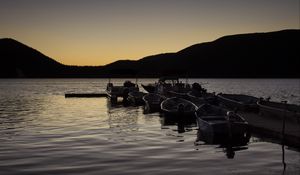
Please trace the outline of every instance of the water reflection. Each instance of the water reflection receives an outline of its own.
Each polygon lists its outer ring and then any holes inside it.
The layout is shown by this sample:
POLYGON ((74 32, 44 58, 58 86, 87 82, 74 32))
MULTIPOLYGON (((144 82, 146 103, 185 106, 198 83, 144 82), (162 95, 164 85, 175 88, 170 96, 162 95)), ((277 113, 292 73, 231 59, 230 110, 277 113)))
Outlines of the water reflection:
POLYGON ((220 148, 222 148, 224 153, 225 153, 227 158, 229 159, 233 159, 235 155, 235 152, 238 151, 247 150, 248 148, 248 146, 247 145, 243 146, 237 146, 230 144, 226 144, 228 145, 221 145, 220 148))
POLYGON ((180 117, 171 115, 165 115, 164 113, 160 113, 159 115, 162 128, 166 128, 168 126, 172 126, 172 125, 177 127, 176 131, 179 133, 182 133, 187 132, 192 130, 192 127, 196 127, 196 120, 189 118, 180 117))
MULTIPOLYGON (((286 160, 286 152, 290 150, 292 150, 298 153, 300 152, 300 147, 291 147, 285 144, 284 139, 283 137, 281 141, 277 139, 275 139, 273 138, 264 134, 260 134, 255 132, 250 140, 251 143, 272 143, 280 146, 280 149, 276 150, 277 152, 281 154, 280 159, 282 167, 283 173, 284 175, 284 173, 288 167, 288 164, 286 160)), ((300 160, 297 161, 300 162, 300 160)))
POLYGON ((2 139, 10 139, 17 135, 22 134, 21 130, 37 124, 35 122, 37 117, 43 113, 43 111, 47 109, 47 98, 41 96, 40 98, 26 94, 19 95, 15 94, 5 99, 6 96, 1 96, 0 99, 1 103, 0 104, 0 134, 2 137, 2 139))
MULTIPOLYGON (((90 92, 97 92, 105 87, 107 81, 98 80, 77 80, 34 80, 17 80, 29 82, 21 85, 13 83, 8 87, 0 83, 0 168, 0 174, 106 174, 200 174, 214 174, 218 172, 225 174, 281 174, 283 170, 282 161, 282 155, 287 166, 283 174, 299 174, 300 170, 299 163, 300 159, 299 150, 295 151, 286 146, 282 149, 281 145, 276 144, 252 137, 249 145, 242 146, 228 145, 208 145, 201 141, 195 147, 193 144, 197 136, 196 123, 178 122, 172 118, 160 117, 158 113, 145 115, 142 112, 142 108, 126 107, 121 103, 110 105, 106 99, 64 99, 63 94, 72 88, 74 92, 87 92, 86 87, 88 86, 90 92), (235 160, 227 160, 227 155, 235 160), (25 90, 18 86, 26 86, 25 90), (20 88, 11 88, 16 85, 20 88)), ((220 84, 220 88, 227 87, 220 84)))
POLYGON ((137 107, 130 107, 124 108, 125 104, 121 102, 115 103, 111 103, 111 102, 108 98, 107 102, 108 110, 107 115, 108 113, 108 124, 109 128, 113 133, 118 135, 115 137, 121 137, 121 139, 126 139, 124 138, 130 136, 132 132, 137 132, 139 129, 138 121, 139 113, 139 108, 137 107))
POLYGON ((285 172, 286 168, 285 156, 285 152, 284 143, 282 145, 282 160, 283 168, 283 172, 285 172))

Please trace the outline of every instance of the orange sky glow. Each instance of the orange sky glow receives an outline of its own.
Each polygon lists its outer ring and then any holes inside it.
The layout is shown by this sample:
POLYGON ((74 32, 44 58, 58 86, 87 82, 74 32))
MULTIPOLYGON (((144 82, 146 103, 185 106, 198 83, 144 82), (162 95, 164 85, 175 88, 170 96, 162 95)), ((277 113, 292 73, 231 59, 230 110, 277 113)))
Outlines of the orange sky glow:
POLYGON ((299 0, 276 0, 268 1, 254 0, 250 1, 238 0, 219 1, 215 0, 163 0, 155 0, 151 1, 141 0, 129 0, 125 3, 121 0, 102 1, 90 0, 67 0, 63 1, 53 0, 40 1, 36 0, 20 0, 8 1, 0 0, 0 38, 12 38, 38 50, 50 57, 64 64, 71 65, 104 65, 120 59, 130 59, 135 60, 150 55, 169 52, 175 52, 194 44, 214 40, 221 36, 241 33, 264 32, 299 28, 299 0))

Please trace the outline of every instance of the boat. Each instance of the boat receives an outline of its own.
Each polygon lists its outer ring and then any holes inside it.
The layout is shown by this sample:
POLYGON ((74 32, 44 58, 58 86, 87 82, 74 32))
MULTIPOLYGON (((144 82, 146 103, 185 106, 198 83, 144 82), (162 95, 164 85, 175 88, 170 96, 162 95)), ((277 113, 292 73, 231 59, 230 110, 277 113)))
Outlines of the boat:
POLYGON ((300 123, 300 106, 292 104, 282 103, 269 101, 267 100, 260 99, 257 103, 259 107, 260 115, 263 115, 268 116, 274 118, 283 119, 284 117, 288 120, 295 122, 300 123))
POLYGON ((147 92, 152 93, 157 93, 165 96, 172 97, 178 96, 180 97, 181 93, 187 93, 191 89, 189 84, 180 82, 178 77, 163 77, 159 78, 158 82, 152 83, 153 84, 148 84, 146 85, 142 84, 142 86, 147 92))
POLYGON ((248 143, 251 136, 250 130, 248 124, 243 117, 231 111, 228 111, 220 107, 207 104, 203 104, 203 105, 199 107, 196 113, 195 111, 197 124, 199 128, 197 136, 197 140, 201 140, 208 144, 225 144, 230 143, 236 145, 244 145, 248 143))
POLYGON ((139 91, 139 89, 138 85, 133 83, 129 81, 125 81, 122 86, 118 86, 112 85, 114 84, 110 82, 107 84, 106 91, 108 98, 110 98, 112 102, 117 102, 118 97, 122 97, 124 102, 125 100, 126 102, 128 95, 128 93, 131 92, 135 91, 139 91))
POLYGON ((137 106, 142 105, 144 105, 143 97, 146 93, 138 91, 133 91, 128 93, 128 99, 127 97, 128 102, 129 102, 133 105, 137 106))
POLYGON ((257 102, 259 99, 255 97, 247 95, 239 94, 225 94, 221 93, 217 95, 221 103, 225 105, 227 107, 231 109, 236 110, 247 111, 258 112, 258 107, 257 102))
POLYGON ((183 82, 179 82, 171 86, 171 88, 165 90, 164 92, 167 96, 172 97, 177 97, 185 99, 188 99, 188 95, 187 95, 191 90, 191 88, 189 84, 181 83, 183 82))
POLYGON ((163 88, 161 89, 163 89, 163 93, 167 95, 169 97, 177 97, 185 99, 188 99, 188 97, 187 93, 191 91, 192 90, 190 84, 186 83, 183 83, 177 80, 178 81, 176 81, 168 87, 169 86, 167 86, 163 88))
POLYGON ((218 101, 216 97, 215 93, 208 93, 206 89, 202 87, 199 83, 193 83, 192 86, 191 90, 187 93, 187 99, 191 101, 198 106, 199 106, 205 103, 208 103, 217 105, 218 103, 218 101))
POLYGON ((168 116, 173 117, 178 119, 191 120, 195 120, 195 112, 198 108, 196 105, 189 101, 181 98, 175 97, 171 97, 173 98, 168 98, 161 103, 161 109, 164 114, 168 117, 168 116))
POLYGON ((198 106, 200 106, 205 103, 213 104, 216 105, 218 104, 218 100, 215 94, 213 93, 206 93, 208 92, 202 93, 198 93, 197 91, 193 91, 193 90, 187 93, 188 99, 198 106))
POLYGON ((145 104, 144 111, 145 113, 158 112, 159 112, 161 108, 160 109, 160 104, 163 103, 161 102, 167 98, 159 94, 155 93, 149 93, 145 95, 144 94, 143 99, 145 104))
MULTIPOLYGON (((215 147, 218 149, 222 149, 222 150, 225 154, 228 159, 234 159, 236 152, 237 152, 249 149, 248 148, 248 142, 244 142, 240 143, 236 140, 232 140, 225 143, 222 143, 215 147)), ((203 145, 201 138, 197 137, 197 141, 196 139, 194 143, 197 147, 197 145, 203 145)), ((199 134, 200 131, 198 130, 198 134, 196 134, 201 136, 201 134, 199 134)))

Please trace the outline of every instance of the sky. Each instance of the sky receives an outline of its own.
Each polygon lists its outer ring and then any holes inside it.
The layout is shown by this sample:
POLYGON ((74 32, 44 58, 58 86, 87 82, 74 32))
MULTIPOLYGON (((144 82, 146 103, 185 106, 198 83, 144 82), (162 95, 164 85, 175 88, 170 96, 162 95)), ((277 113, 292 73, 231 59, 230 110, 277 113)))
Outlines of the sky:
POLYGON ((0 0, 0 38, 12 38, 38 50, 48 56, 64 64, 71 65, 105 65, 120 59, 128 59, 135 60, 151 55, 170 52, 176 52, 191 45, 214 40, 222 36, 243 33, 266 32, 287 29, 300 29, 300 0, 104 0, 0 0))

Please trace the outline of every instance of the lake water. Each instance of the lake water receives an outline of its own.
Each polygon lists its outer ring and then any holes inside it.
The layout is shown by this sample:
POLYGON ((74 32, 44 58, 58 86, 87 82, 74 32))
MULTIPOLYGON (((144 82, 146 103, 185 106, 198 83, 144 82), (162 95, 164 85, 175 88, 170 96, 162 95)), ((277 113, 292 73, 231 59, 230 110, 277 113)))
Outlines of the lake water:
MULTIPOLYGON (((198 128, 192 125, 186 133, 178 133, 176 125, 163 126, 158 113, 144 115, 142 107, 126 107, 119 106, 111 107, 106 98, 94 98, 64 99, 64 92, 103 92, 108 80, 103 79, 3 79, 0 82, 0 175, 17 174, 96 174, 195 174, 300 174, 300 152, 285 146, 285 161, 287 165, 286 170, 283 170, 281 145, 265 141, 257 137, 252 137, 247 148, 236 152, 234 159, 228 159, 223 149, 215 145, 194 144, 198 128)), ((290 103, 300 104, 300 79, 190 79, 188 83, 199 82, 211 92, 242 93, 262 97, 270 97, 275 101, 286 100, 290 103)), ((155 82, 155 79, 140 79, 139 83, 155 82)), ((121 84, 125 79, 113 79, 112 83, 121 84)))

